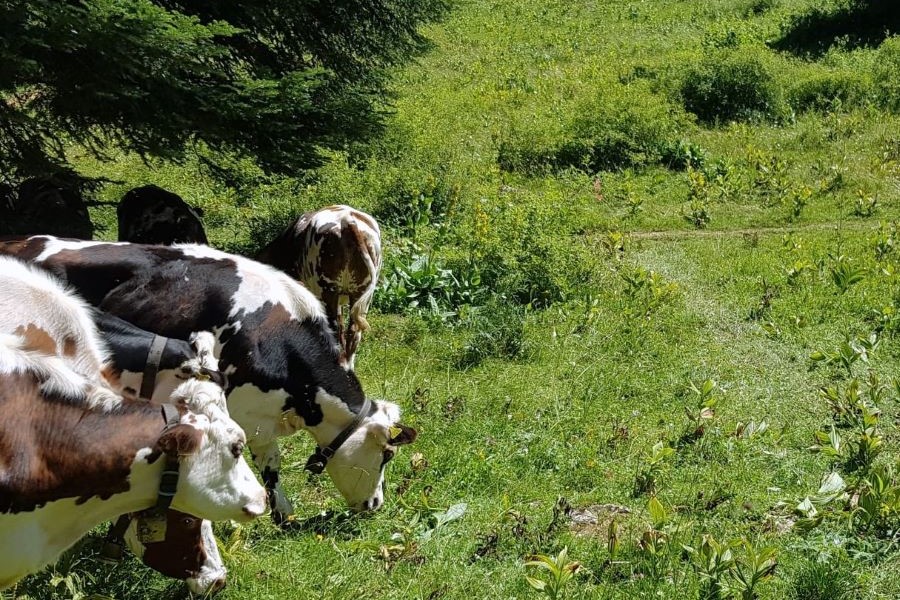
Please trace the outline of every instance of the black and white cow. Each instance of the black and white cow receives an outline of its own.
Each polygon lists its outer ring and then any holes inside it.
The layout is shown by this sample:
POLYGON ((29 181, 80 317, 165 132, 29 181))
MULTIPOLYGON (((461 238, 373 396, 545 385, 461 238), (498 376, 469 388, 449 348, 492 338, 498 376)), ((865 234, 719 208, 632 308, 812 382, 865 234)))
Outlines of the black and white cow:
POLYGON ((215 337, 209 332, 195 332, 190 335, 190 341, 171 338, 162 338, 100 309, 93 309, 93 319, 111 355, 114 374, 121 392, 132 397, 138 397, 159 403, 164 402, 184 380, 192 377, 212 380, 225 388, 226 378, 221 374, 214 351, 215 337), (154 343, 160 344, 155 359, 148 365, 148 360, 153 351, 154 343))
POLYGON ((269 490, 274 519, 280 522, 294 511, 279 485, 280 457, 276 439, 304 428, 319 444, 307 467, 315 472, 325 469, 353 510, 373 510, 383 503, 383 470, 399 445, 412 442, 417 432, 398 423, 400 411, 395 403, 367 400, 356 374, 341 367, 339 347, 320 303, 309 291, 283 273, 260 263, 200 246, 163 247, 118 243, 69 241, 43 236, 0 242, 0 252, 36 262, 74 286, 90 303, 146 329, 167 337, 185 338, 193 331, 213 330, 220 348, 220 365, 228 378, 227 397, 230 414, 248 432, 248 444, 269 490))
POLYGON ((240 452, 246 436, 224 410, 225 398, 221 387, 211 382, 192 380, 184 382, 171 398, 167 409, 118 397, 108 385, 102 366, 105 362, 103 346, 94 329, 85 303, 66 291, 46 273, 4 256, 0 263, 0 431, 0 588, 8 587, 27 574, 42 568, 95 525, 124 513, 153 507, 162 491, 164 470, 176 473, 177 482, 170 482, 172 508, 206 518, 247 520, 263 513, 266 505, 264 488, 255 480, 240 452))

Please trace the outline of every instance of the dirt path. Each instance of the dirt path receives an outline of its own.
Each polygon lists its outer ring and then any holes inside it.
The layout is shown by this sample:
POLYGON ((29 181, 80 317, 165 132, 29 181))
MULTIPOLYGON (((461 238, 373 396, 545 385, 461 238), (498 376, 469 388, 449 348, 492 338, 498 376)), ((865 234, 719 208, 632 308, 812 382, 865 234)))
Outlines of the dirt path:
POLYGON ((810 231, 838 230, 851 232, 870 231, 876 230, 879 224, 869 221, 838 221, 789 226, 746 228, 726 230, 673 230, 651 231, 637 231, 625 232, 630 239, 647 239, 654 240, 675 239, 716 238, 741 235, 768 235, 810 231))

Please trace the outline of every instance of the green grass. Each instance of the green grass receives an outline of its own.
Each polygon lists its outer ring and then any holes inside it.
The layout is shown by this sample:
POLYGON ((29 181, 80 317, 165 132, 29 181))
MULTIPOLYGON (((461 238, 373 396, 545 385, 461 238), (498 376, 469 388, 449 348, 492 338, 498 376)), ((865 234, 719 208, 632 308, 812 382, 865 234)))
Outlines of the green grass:
MULTIPOLYGON (((899 557, 887 536, 849 527, 835 516, 808 534, 789 528, 797 502, 816 491, 833 464, 807 449, 832 420, 817 388, 847 379, 838 367, 814 367, 808 356, 875 329, 875 312, 900 303, 899 254, 875 258, 880 223, 900 219, 900 116, 887 110, 895 92, 879 88, 885 50, 836 46, 814 59, 774 52, 766 45, 792 17, 822 3, 803 0, 604 2, 591 3, 467 0, 429 34, 435 49, 397 75, 395 110, 384 138, 331 162, 314 178, 274 180, 251 171, 236 189, 214 182, 197 165, 149 165, 127 155, 104 164, 72 151, 81 171, 119 181, 101 189, 100 200, 113 201, 132 185, 156 182, 204 208, 212 245, 249 252, 300 211, 338 201, 373 211, 384 223, 388 264, 402 264, 410 254, 429 254, 462 273, 469 268, 500 303, 535 302, 494 315, 487 309, 450 307, 453 314, 374 314, 356 365, 368 394, 398 401, 421 436, 389 468, 387 504, 379 513, 283 534, 264 520, 236 531, 219 526, 231 574, 222 598, 538 598, 526 581, 525 559, 535 553, 556 555, 564 546, 583 567, 563 591, 570 598, 697 598, 706 588, 680 545, 699 546, 702 534, 777 548, 779 566, 757 590, 760 598, 896 598, 900 592, 899 557), (771 78, 746 84, 773 86, 779 109, 703 126, 685 109, 681 91, 694 66, 727 51, 752 52, 771 78), (647 470, 647 455, 658 441, 675 450, 654 475, 656 496, 666 510, 669 545, 654 559, 639 540, 652 524, 647 494, 635 494, 636 477, 647 470), (577 510, 593 505, 619 505, 620 549, 610 561, 606 510, 596 525, 576 527, 553 511, 560 497, 577 510), (691 385, 714 379, 719 403, 699 438, 684 411, 697 405, 691 385), (831 277, 840 255, 865 277, 841 294, 831 277), (694 176, 670 159, 679 142, 696 156, 694 176), (433 530, 434 514, 464 501, 466 514, 433 530), (748 439, 734 434, 739 423, 766 421, 769 430, 748 439), (693 197, 710 217, 701 231, 686 218, 693 197), (867 215, 856 199, 876 198, 875 213, 867 215), (624 232, 624 251, 617 249, 610 232, 624 232), (414 451, 428 464, 410 465, 414 451), (632 289, 625 275, 645 282, 632 289)), ((132 562, 110 569, 86 552, 72 569, 74 589, 126 599, 177 593, 178 587, 132 562)), ((301 468, 312 442, 298 435, 285 441, 285 482, 302 520, 343 506, 327 480, 309 481, 301 468)), ((900 365, 896 317, 885 326, 880 346, 856 374, 872 370, 888 383, 900 365)), ((882 404, 883 464, 898 461, 897 397, 882 404)), ((20 585, 15 594, 34 598, 71 597, 43 573, 20 585)), ((113 208, 93 208, 103 238, 115 237, 113 208)))

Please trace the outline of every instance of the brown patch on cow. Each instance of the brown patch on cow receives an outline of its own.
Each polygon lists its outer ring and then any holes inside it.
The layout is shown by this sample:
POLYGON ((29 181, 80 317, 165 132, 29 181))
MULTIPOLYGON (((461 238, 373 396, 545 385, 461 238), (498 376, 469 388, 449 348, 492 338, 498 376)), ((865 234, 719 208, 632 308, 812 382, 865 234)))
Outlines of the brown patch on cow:
POLYGON ((137 451, 154 445, 163 426, 160 409, 147 404, 124 401, 120 409, 113 411, 93 410, 84 404, 42 393, 39 379, 30 373, 0 375, 0 414, 4 415, 0 430, 0 463, 4 468, 4 477, 0 479, 0 514, 31 511, 55 500, 73 498, 80 504, 93 497, 104 499, 130 490, 129 479, 137 451))
POLYGON ((14 334, 20 337, 24 343, 24 349, 29 351, 42 353, 54 357, 57 353, 56 343, 53 339, 45 330, 34 324, 28 324, 27 326, 21 325, 14 330, 14 334))
MULTIPOLYGON (((114 389, 120 389, 121 385, 121 371, 116 368, 113 364, 105 364, 101 371, 101 378, 114 389)), ((132 389, 126 387, 126 391, 132 389)))
MULTIPOLYGON (((206 554, 203 547, 201 529, 201 519, 182 512, 170 509, 166 515, 167 526, 164 541, 145 544, 145 549, 142 560, 145 565, 169 577, 180 579, 186 579, 197 575, 206 559, 206 554)), ((140 522, 140 515, 136 518, 140 522)))
POLYGON ((185 424, 177 424, 167 429, 159 439, 157 443, 157 448, 166 455, 173 458, 190 455, 196 453, 199 449, 201 445, 203 437, 203 432, 193 426, 185 424))
POLYGON ((63 343, 63 355, 69 357, 75 356, 77 351, 77 341, 70 336, 66 336, 63 343))

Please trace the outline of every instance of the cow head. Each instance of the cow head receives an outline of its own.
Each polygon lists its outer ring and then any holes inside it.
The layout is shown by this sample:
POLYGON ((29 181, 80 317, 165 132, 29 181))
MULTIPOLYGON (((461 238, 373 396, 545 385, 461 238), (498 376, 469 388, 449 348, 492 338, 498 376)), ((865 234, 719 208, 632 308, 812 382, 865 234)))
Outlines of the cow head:
MULTIPOLYGON (((340 446, 327 462, 325 467, 335 485, 354 511, 375 510, 383 504, 384 498, 383 482, 385 465, 394 457, 397 447, 414 441, 417 435, 416 430, 399 423, 400 409, 395 403, 380 401, 372 401, 373 408, 370 413, 340 446)), ((333 399, 324 399, 320 393, 320 402, 326 414, 334 409, 333 399)))
POLYGON ((179 460, 181 466, 177 491, 172 502, 173 509, 214 520, 231 519, 245 521, 262 515, 266 508, 266 493, 251 471, 242 454, 246 439, 243 430, 231 419, 223 408, 225 399, 221 388, 212 382, 189 380, 180 386, 178 393, 172 397, 184 411, 179 424, 167 429, 159 439, 155 450, 179 460))

